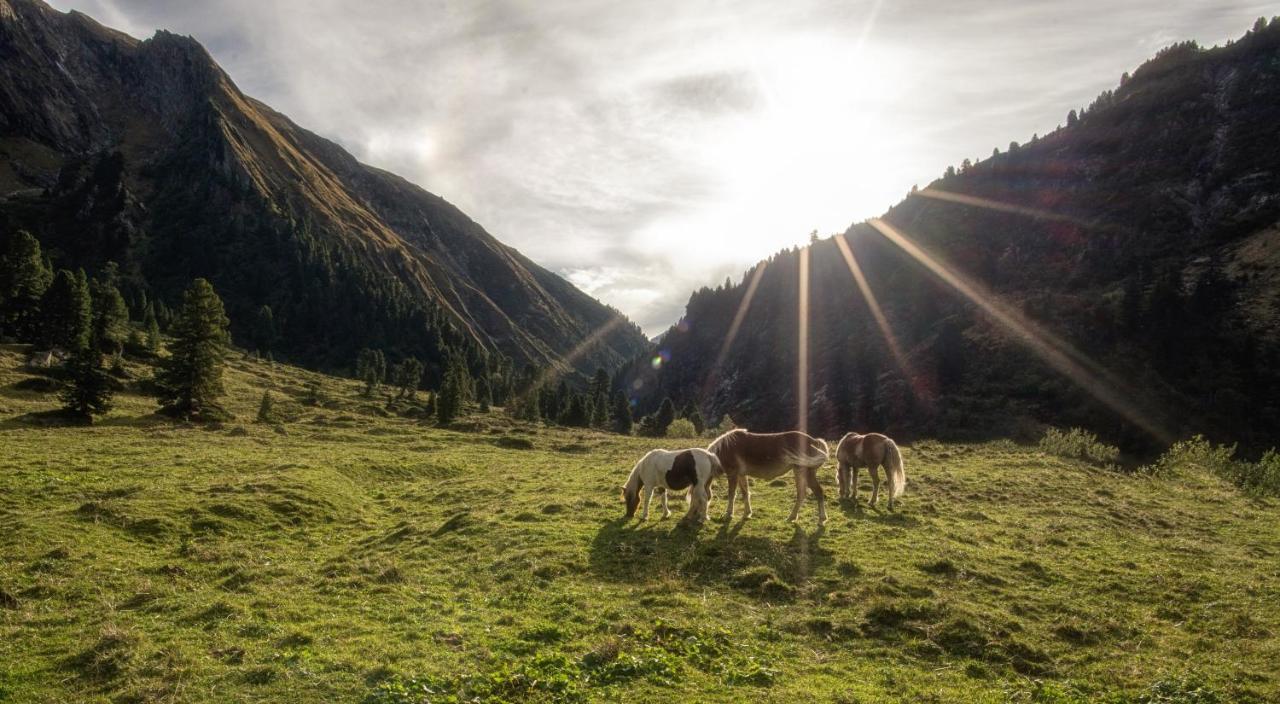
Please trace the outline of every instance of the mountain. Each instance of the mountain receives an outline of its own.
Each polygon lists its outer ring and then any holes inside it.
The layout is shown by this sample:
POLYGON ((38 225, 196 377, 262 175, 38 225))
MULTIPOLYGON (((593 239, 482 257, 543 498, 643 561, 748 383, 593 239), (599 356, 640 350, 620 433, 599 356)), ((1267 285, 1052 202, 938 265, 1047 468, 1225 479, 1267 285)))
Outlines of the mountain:
POLYGON ((346 368, 362 346, 385 348, 394 355, 416 355, 437 367, 445 347, 464 347, 473 360, 498 356, 520 364, 590 373, 598 366, 616 367, 648 344, 635 325, 496 239, 450 203, 393 174, 360 163, 339 146, 305 130, 266 105, 243 94, 195 40, 161 31, 145 42, 104 27, 79 12, 61 13, 36 0, 0 0, 0 239, 24 228, 36 235, 59 267, 84 267, 92 273, 112 261, 119 266, 125 295, 138 306, 145 300, 173 305, 192 277, 209 278, 226 302, 237 341, 252 341, 262 305, 272 308, 275 354, 327 368, 346 368))
POLYGON ((748 271, 741 282, 693 293, 682 321, 619 376, 645 413, 669 395, 679 407, 692 398, 710 419, 728 412, 737 423, 768 431, 803 424, 830 437, 849 429, 880 430, 903 436, 1031 436, 1046 424, 1084 426, 1137 451, 1195 433, 1267 448, 1280 436, 1280 23, 1274 18, 1227 45, 1206 50, 1188 42, 1165 49, 1054 132, 948 173, 875 219, 802 249, 784 251, 748 271), (801 267, 808 261, 807 392, 798 404, 801 267), (893 337, 889 343, 841 248, 848 247, 893 337))

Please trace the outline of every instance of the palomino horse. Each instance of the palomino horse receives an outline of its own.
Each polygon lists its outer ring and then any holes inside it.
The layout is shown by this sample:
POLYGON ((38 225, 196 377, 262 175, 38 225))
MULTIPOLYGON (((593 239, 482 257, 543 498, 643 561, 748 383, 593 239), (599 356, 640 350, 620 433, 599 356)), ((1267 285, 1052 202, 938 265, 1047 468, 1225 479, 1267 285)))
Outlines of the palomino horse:
POLYGON ((688 512, 681 522, 705 522, 711 498, 710 485, 715 476, 724 473, 716 456, 700 448, 673 451, 656 449, 649 452, 637 462, 623 487, 623 496, 626 506, 626 518, 632 518, 640 501, 640 491, 644 489, 644 502, 641 520, 647 520, 651 498, 655 490, 662 489, 663 518, 670 517, 667 496, 669 492, 688 490, 688 512))
POLYGON ((708 446, 708 450, 717 456, 728 478, 729 492, 726 519, 732 519, 736 489, 740 486, 748 519, 752 513, 748 477, 772 480, 790 471, 795 472, 796 500, 788 520, 795 521, 808 488, 812 489, 818 503, 818 522, 820 526, 826 522, 825 497, 816 472, 829 459, 829 448, 825 441, 797 431, 766 434, 752 433, 742 429, 736 429, 723 434, 708 446))
POLYGON ((860 434, 848 433, 841 440, 837 448, 838 476, 841 499, 852 498, 856 503, 858 471, 862 466, 868 468, 873 488, 870 506, 877 504, 880 482, 877 467, 883 467, 889 486, 888 509, 893 511, 896 497, 902 496, 905 486, 905 471, 899 448, 893 440, 879 433, 860 434))

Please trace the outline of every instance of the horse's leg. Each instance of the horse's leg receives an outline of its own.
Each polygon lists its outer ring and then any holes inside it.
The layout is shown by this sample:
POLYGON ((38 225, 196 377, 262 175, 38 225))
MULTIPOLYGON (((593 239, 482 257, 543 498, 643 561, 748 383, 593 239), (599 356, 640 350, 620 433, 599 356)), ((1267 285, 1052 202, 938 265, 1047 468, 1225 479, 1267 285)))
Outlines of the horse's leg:
POLYGON ((858 485, 860 469, 859 464, 850 464, 849 473, 850 497, 853 503, 856 505, 858 500, 858 485))
POLYGON ((869 505, 874 507, 878 501, 878 495, 880 484, 880 480, 878 470, 876 464, 868 464, 868 470, 872 483, 872 494, 869 505))
POLYGON ((744 473, 740 478, 742 495, 745 503, 745 511, 744 518, 748 518, 752 517, 752 513, 751 496, 749 482, 749 476, 744 473))
POLYGON ((838 477, 839 499, 845 499, 849 498, 849 477, 850 467, 846 462, 840 461, 838 464, 838 477))
POLYGON ((787 520, 792 523, 797 520, 799 511, 806 494, 806 470, 802 468, 796 467, 793 472, 795 478, 796 496, 794 505, 791 513, 787 520))
POLYGON ((807 471, 807 483, 812 491, 818 503, 818 525, 821 526, 825 524, 826 520, 825 498, 824 491, 818 478, 818 468, 812 468, 807 471))
POLYGON ((645 521, 648 519, 650 502, 655 488, 649 486, 644 487, 643 509, 641 519, 641 521, 645 521))
POLYGON ((725 513, 726 520, 732 520, 734 512, 735 498, 738 487, 739 478, 736 472, 728 474, 727 480, 728 484, 728 494, 726 514, 725 513))
POLYGON ((662 498, 663 518, 668 518, 671 514, 668 504, 668 500, 669 490, 665 489, 662 492, 662 498))

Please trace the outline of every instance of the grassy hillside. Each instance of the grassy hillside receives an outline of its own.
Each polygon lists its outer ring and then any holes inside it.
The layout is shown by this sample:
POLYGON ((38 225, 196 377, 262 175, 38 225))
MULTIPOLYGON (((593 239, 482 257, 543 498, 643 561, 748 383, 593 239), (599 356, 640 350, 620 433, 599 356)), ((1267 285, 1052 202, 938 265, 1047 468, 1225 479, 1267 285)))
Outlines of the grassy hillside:
MULTIPOLYGON (((785 522, 792 488, 757 483, 754 519, 691 530, 656 515, 648 524, 623 523, 618 488, 631 464, 655 441, 517 425, 496 414, 471 417, 454 431, 381 416, 347 381, 324 379, 330 408, 301 405, 313 375, 291 368, 239 360, 230 372, 231 408, 240 420, 215 428, 179 427, 152 417, 150 399, 126 393, 114 414, 92 428, 36 427, 26 414, 56 405, 46 382, 22 369, 23 348, 0 350, 0 701, 446 701, 459 692, 480 701, 991 701, 1274 701, 1280 697, 1280 527, 1275 500, 1245 498, 1210 475, 1189 470, 1158 480, 1121 476, 1006 443, 970 445, 917 444, 907 449, 908 493, 897 515, 844 506, 817 532, 811 504, 796 527, 785 522), (272 389, 293 420, 277 427, 251 423, 262 389, 272 389)), ((722 482, 712 515, 724 509, 722 482)), ((834 471, 822 475, 834 495, 834 471)))

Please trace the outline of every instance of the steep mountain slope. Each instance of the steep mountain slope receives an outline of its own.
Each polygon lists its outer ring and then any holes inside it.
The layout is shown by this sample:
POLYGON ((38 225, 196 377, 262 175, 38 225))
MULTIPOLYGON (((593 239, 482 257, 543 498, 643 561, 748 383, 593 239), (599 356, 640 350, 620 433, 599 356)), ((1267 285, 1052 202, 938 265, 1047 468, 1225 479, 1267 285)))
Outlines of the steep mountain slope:
POLYGON ((728 412, 739 422, 765 430, 799 424, 800 261, 809 259, 808 390, 804 407, 810 428, 832 435, 847 429, 885 429, 899 434, 978 435, 1032 432, 1040 422, 1085 425, 1139 450, 1194 431, 1262 447, 1280 437, 1280 347, 1277 336, 1280 271, 1276 233, 1280 202, 1280 22, 1272 19, 1230 45, 1206 51, 1188 43, 1166 49, 1054 133, 945 176, 890 210, 882 220, 852 226, 844 235, 780 254, 749 271, 741 284, 695 292, 682 322, 661 340, 659 369, 645 355, 624 376, 644 411, 670 395, 680 404, 694 397, 712 417, 728 412), (900 355, 894 354, 840 249, 845 243, 882 308, 900 355), (908 252, 916 249, 939 271, 908 252), (734 337, 734 318, 745 310, 734 337))
POLYGON ((296 359, 332 366, 349 364, 359 346, 376 346, 437 361, 443 346, 468 346, 476 357, 497 351, 517 362, 556 367, 585 338, 605 327, 609 329, 570 362, 581 370, 616 365, 643 348, 645 340, 630 322, 498 241, 451 204, 394 175, 363 165, 336 145, 302 129, 267 106, 242 94, 196 41, 162 32, 143 42, 105 28, 79 13, 62 14, 35 0, 0 0, 0 234, 27 227, 54 252, 56 265, 97 268, 110 259, 121 265, 128 296, 170 300, 194 275, 210 278, 226 300, 238 337, 247 337, 258 307, 270 304, 280 328, 279 350, 296 359))

